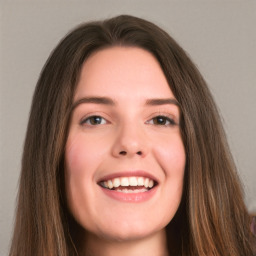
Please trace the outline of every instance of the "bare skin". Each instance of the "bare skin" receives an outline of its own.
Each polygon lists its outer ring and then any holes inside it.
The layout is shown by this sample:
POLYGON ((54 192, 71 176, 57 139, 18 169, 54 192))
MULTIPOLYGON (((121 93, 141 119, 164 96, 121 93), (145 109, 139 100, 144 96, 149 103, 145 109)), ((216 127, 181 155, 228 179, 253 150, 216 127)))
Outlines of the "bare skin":
POLYGON ((112 256, 116 255, 129 256, 140 256, 144 255, 151 256, 169 256, 166 245, 166 237, 165 232, 161 232, 156 236, 151 236, 144 239, 139 240, 135 241, 105 241, 93 235, 87 235, 87 239, 85 247, 86 249, 80 255, 93 256, 99 255, 104 256, 112 256))
POLYGON ((99 51, 92 55, 84 64, 74 99, 74 109, 72 117, 66 146, 65 159, 66 168, 65 174, 68 205, 73 216, 86 233, 81 240, 83 255, 104 256, 139 256, 144 255, 151 256, 167 256, 165 227, 171 221, 179 206, 182 196, 184 172, 186 157, 179 126, 180 112, 177 102, 156 59, 147 51, 134 47, 115 47, 99 51), (113 187, 116 182, 123 184, 113 187), (130 185, 123 185, 128 181, 130 185))

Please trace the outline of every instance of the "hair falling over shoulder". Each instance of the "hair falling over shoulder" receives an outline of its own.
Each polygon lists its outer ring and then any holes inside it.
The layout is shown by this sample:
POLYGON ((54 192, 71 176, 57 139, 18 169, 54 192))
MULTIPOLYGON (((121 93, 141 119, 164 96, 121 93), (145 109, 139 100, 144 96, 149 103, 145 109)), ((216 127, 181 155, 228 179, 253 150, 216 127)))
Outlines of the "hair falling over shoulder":
POLYGON ((195 66, 181 47, 164 31, 150 22, 131 16, 123 15, 107 20, 82 24, 67 35, 57 46, 48 59, 40 75, 34 94, 24 147, 17 204, 16 217, 12 243, 9 256, 14 256, 59 255, 64 256, 79 255, 79 239, 75 234, 76 224, 68 212, 66 203, 64 179, 64 153, 68 130, 73 97, 79 77, 81 67, 88 56, 100 49, 117 45, 122 46, 133 46, 142 48, 152 53, 160 63, 172 91, 180 105, 182 114, 181 130, 187 158, 182 202, 175 216, 166 228, 170 255, 191 256, 252 256, 255 240, 250 231, 250 218, 245 206, 241 186, 222 126, 218 112, 210 92, 204 80, 195 66))

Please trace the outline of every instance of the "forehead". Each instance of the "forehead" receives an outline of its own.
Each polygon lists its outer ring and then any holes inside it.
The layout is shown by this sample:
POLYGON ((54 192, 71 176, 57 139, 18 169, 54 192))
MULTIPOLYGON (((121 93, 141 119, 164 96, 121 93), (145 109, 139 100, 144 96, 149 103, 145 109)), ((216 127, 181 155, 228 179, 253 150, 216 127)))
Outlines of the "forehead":
POLYGON ((157 59, 149 52, 143 49, 135 47, 112 47, 106 49, 100 50, 92 54, 85 62, 82 68, 78 85, 75 95, 75 100, 79 98, 81 95, 86 96, 96 94, 110 94, 114 95, 122 94, 127 97, 132 93, 135 98, 137 94, 143 94, 145 98, 154 96, 165 97, 173 96, 165 76, 157 59))

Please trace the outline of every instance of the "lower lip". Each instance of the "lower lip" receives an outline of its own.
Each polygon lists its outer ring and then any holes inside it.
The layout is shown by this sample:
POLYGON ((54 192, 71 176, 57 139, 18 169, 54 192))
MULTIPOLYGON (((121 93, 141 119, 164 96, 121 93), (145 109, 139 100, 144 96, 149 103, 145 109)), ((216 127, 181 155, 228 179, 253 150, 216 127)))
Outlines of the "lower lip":
POLYGON ((151 199, 154 195, 156 191, 156 187, 153 188, 145 192, 137 193, 123 193, 119 191, 111 190, 101 187, 101 188, 105 194, 113 199, 120 201, 129 202, 143 202, 151 199))

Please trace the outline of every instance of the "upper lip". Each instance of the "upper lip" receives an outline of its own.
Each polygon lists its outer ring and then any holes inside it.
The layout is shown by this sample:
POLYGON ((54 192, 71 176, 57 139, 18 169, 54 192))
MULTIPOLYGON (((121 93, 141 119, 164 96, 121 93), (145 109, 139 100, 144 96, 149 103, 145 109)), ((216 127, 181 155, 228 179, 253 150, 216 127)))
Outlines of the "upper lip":
POLYGON ((157 183, 159 183, 158 179, 153 175, 145 171, 141 170, 138 170, 134 171, 123 171, 109 174, 104 176, 99 179, 97 183, 101 183, 100 182, 109 180, 120 177, 143 177, 151 179, 157 183))

